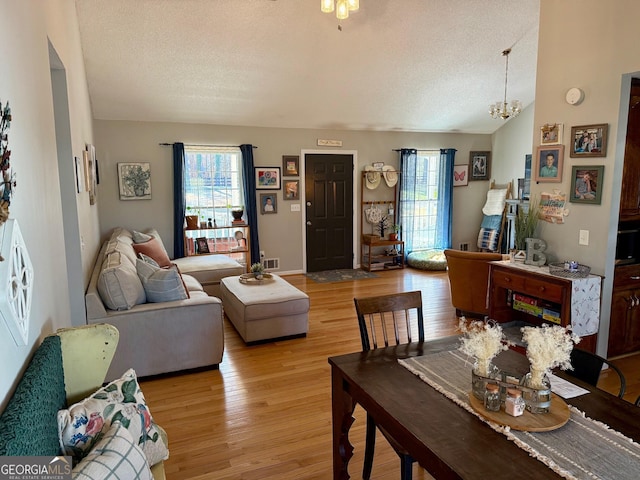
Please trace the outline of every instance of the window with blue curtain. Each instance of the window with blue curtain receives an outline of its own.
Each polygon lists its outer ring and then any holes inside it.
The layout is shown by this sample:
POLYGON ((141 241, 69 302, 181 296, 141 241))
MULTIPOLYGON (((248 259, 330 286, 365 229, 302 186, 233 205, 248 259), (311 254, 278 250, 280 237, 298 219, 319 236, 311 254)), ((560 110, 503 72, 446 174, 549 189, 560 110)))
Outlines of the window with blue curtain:
POLYGON ((401 168, 399 203, 399 216, 402 228, 402 239, 405 243, 405 255, 417 250, 440 249, 450 248, 451 243, 452 200, 453 182, 453 168, 455 153, 455 149, 436 150, 401 149, 400 154, 400 170, 401 168))
POLYGON ((186 215, 198 215, 201 221, 214 222, 219 226, 231 225, 232 219, 231 209, 244 206, 244 194, 242 160, 242 155, 238 147, 223 147, 185 146, 184 181, 186 215))

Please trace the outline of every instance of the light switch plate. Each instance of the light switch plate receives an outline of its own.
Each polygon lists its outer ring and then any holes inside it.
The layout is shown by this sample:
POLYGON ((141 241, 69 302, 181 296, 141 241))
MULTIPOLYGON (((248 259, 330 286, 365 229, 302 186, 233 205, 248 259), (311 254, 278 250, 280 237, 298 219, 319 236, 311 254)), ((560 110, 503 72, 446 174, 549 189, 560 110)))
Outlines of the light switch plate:
POLYGON ((580 230, 579 235, 579 245, 589 245, 589 231, 587 230, 580 230))
POLYGON ((300 204, 291 204, 291 211, 301 211, 301 209, 300 204))

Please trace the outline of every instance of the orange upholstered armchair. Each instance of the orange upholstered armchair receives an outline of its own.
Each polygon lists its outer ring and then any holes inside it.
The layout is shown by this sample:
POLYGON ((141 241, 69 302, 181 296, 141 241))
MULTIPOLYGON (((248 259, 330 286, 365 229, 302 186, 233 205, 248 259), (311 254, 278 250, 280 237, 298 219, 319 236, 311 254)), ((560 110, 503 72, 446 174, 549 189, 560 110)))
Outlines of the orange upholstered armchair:
POLYGON ((489 262, 503 260, 503 255, 499 253, 469 252, 447 249, 444 253, 446 257, 452 304, 456 309, 456 314, 460 316, 465 315, 475 317, 483 317, 488 315, 487 296, 489 273, 489 262))

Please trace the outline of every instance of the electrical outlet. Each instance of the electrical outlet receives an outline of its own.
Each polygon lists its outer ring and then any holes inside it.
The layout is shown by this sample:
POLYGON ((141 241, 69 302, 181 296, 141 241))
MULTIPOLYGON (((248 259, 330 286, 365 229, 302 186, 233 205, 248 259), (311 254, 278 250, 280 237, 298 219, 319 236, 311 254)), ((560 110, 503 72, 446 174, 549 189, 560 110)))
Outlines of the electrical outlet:
POLYGON ((589 231, 587 230, 580 230, 579 233, 579 245, 589 245, 589 231))

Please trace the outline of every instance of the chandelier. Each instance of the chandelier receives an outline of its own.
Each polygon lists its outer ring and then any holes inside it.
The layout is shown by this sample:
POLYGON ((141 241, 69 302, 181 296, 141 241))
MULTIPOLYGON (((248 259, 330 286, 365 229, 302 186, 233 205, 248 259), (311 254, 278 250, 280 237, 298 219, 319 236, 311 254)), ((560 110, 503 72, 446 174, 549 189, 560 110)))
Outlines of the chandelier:
POLYGON ((518 100, 513 100, 510 105, 507 101, 507 89, 508 67, 508 57, 511 52, 510 48, 503 51, 502 54, 505 58, 506 63, 505 70, 504 98, 502 102, 498 101, 494 104, 490 106, 489 113, 493 119, 500 118, 504 120, 517 116, 522 110, 522 103, 518 100))
POLYGON ((357 11, 359 8, 359 0, 321 0, 321 11, 325 13, 329 13, 336 12, 336 17, 340 20, 348 19, 350 11, 357 11))

